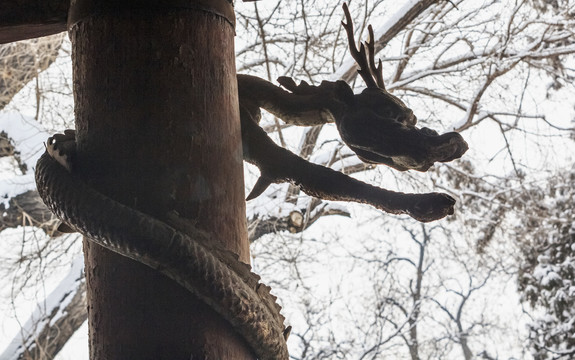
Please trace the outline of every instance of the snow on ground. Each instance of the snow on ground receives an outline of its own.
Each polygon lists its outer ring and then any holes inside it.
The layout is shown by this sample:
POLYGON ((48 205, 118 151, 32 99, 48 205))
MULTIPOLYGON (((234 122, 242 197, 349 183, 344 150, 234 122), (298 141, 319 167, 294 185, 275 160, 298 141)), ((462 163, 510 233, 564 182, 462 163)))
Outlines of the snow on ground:
POLYGON ((12 142, 15 147, 20 153, 20 157, 22 161, 27 167, 27 172, 24 174, 17 174, 14 170, 14 163, 12 158, 2 159, 0 171, 0 197, 8 207, 7 200, 16 195, 26 191, 35 189, 33 170, 38 159, 44 151, 44 143, 49 136, 42 126, 31 117, 27 117, 15 112, 0 112, 0 132, 5 132, 12 142))

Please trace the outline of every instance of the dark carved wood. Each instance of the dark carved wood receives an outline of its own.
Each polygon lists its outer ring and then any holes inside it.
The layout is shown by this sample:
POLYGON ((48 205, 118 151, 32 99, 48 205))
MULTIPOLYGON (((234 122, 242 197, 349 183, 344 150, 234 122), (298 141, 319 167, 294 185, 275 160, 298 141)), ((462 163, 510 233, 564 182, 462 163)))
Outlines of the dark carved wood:
POLYGON ((0 0, 0 44, 55 34, 66 30, 66 24, 69 5, 70 0, 0 0))

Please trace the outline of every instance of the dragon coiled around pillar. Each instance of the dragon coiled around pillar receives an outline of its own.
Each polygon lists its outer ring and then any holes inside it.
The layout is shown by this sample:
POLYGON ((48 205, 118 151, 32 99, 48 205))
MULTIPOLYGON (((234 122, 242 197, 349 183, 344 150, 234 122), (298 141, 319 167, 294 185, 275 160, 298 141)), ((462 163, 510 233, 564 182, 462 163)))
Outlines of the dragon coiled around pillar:
MULTIPOLYGON (((369 204, 386 212, 397 214, 407 214, 417 220, 425 222, 439 219, 453 213, 454 199, 443 193, 412 194, 398 193, 367 184, 336 171, 307 161, 274 143, 258 124, 263 108, 289 124, 309 126, 335 122, 342 139, 363 161, 374 164, 384 164, 400 171, 410 170, 426 171, 436 162, 446 162, 461 157, 468 148, 462 137, 453 132, 440 135, 432 129, 416 128, 416 116, 402 101, 385 90, 380 62, 375 66, 373 32, 369 26, 370 40, 356 49, 353 38, 353 27, 348 8, 343 5, 347 23, 342 23, 347 32, 352 55, 360 67, 358 71, 368 87, 358 95, 343 81, 325 81, 316 87, 303 82, 298 85, 288 76, 277 79, 284 89, 254 76, 238 75, 238 83, 244 160, 256 165, 262 174, 247 199, 257 198, 271 183, 293 182, 309 195, 329 200, 352 201, 369 204)), ((39 194, 51 210, 72 229, 81 233, 96 243, 127 257, 143 263, 173 279, 205 302, 226 319, 244 337, 260 360, 289 359, 286 342, 290 329, 284 326, 284 319, 269 287, 259 282, 259 276, 251 272, 249 265, 240 262, 234 253, 216 248, 208 233, 190 228, 184 233, 161 221, 99 193, 84 182, 73 171, 75 144, 75 131, 67 130, 48 139, 46 152, 37 163, 36 180, 39 194), (94 208, 105 209, 94 216, 94 208), (132 237, 140 239, 138 243, 131 242, 132 237)))

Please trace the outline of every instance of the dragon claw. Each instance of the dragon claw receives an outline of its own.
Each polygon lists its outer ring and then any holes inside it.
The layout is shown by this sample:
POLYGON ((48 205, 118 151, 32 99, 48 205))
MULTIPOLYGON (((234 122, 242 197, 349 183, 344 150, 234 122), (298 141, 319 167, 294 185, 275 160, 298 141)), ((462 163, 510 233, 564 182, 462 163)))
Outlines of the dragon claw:
POLYGON ((270 178, 264 175, 261 175, 256 182, 252 190, 247 197, 246 200, 247 201, 254 199, 261 195, 273 182, 270 178))
POLYGON ((428 222, 437 220, 454 213, 454 206, 456 202, 454 198, 444 193, 429 193, 427 194, 412 194, 414 202, 408 208, 406 211, 407 214, 417 220, 423 222, 428 222))
POLYGON ((72 159, 75 153, 75 130, 66 129, 63 134, 59 133, 49 137, 46 143, 46 150, 56 161, 70 172, 72 171, 72 159))

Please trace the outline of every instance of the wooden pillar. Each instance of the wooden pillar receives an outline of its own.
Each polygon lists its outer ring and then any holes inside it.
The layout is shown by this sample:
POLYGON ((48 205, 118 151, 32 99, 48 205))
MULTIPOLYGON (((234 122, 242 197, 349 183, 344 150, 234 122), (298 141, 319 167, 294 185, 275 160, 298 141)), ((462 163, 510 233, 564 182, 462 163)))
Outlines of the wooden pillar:
MULTIPOLYGON (((197 227, 212 233, 222 246, 239 254, 243 261, 250 262, 246 228, 241 141, 235 71, 233 13, 231 3, 226 0, 146 1, 111 0, 72 0, 69 25, 73 48, 74 89, 78 150, 78 170, 93 187, 125 204, 164 220, 170 214, 175 214, 197 227)), ((85 241, 85 248, 91 359, 123 359, 255 359, 240 337, 214 312, 172 281, 144 266, 85 241)))

